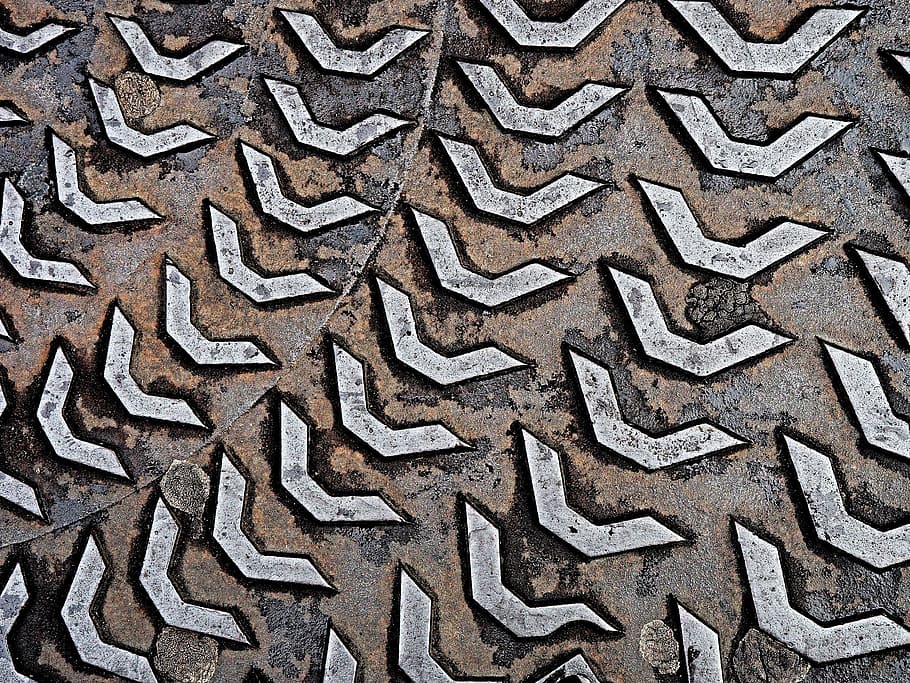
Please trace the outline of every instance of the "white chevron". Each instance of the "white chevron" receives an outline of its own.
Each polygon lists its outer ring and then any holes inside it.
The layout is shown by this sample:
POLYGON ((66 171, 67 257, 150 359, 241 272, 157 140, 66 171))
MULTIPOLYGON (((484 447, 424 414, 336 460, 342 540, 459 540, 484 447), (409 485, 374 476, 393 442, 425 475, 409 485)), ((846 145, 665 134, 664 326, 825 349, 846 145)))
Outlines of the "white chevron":
POLYGON ((211 40, 181 57, 166 56, 161 54, 151 42, 140 24, 136 21, 112 15, 107 15, 145 74, 181 82, 190 80, 229 58, 245 47, 244 45, 220 40, 211 40))
POLYGON ((744 326, 704 343, 693 341, 670 331, 650 284, 642 279, 614 268, 608 268, 645 354, 685 372, 700 377, 707 377, 767 353, 794 340, 753 324, 744 326))
POLYGON ((129 414, 134 416, 185 424, 198 427, 205 426, 190 405, 183 399, 150 394, 141 389, 132 375, 131 367, 135 337, 135 329, 122 312, 116 303, 112 313, 112 323, 104 366, 104 378, 112 390, 129 414))
POLYGON ((288 583, 324 588, 332 588, 308 557, 283 554, 262 553, 242 529, 242 520, 249 483, 223 451, 214 518, 213 537, 245 578, 257 580, 288 583))
POLYGON ((656 93, 662 98, 711 167, 716 170, 770 179, 775 179, 818 151, 823 145, 854 124, 849 120, 813 115, 804 116, 774 138, 763 142, 743 141, 728 134, 702 95, 661 90, 656 93))
POLYGON ((209 209, 210 218, 219 276, 256 303, 267 303, 316 295, 333 293, 331 289, 304 271, 265 277, 244 263, 236 222, 211 203, 209 209))
POLYGON ((263 212, 288 226, 305 234, 339 223, 355 219, 379 209, 369 205, 349 195, 344 195, 308 206, 292 200, 285 195, 280 185, 273 158, 249 145, 241 141, 240 146, 247 170, 263 212))
POLYGON ((382 138, 410 124, 407 120, 383 114, 376 113, 363 118, 343 128, 332 127, 317 123, 302 98, 298 87, 275 79, 265 78, 265 83, 298 143, 322 151, 341 156, 351 155, 382 138))
POLYGON ((312 14, 305 12, 298 12, 281 9, 280 13, 285 19, 308 51, 322 68, 328 71, 359 76, 373 76, 408 49, 430 33, 428 31, 398 27, 392 27, 367 47, 362 49, 346 49, 338 46, 312 14))
POLYGON ((309 448, 308 437, 309 425, 285 403, 280 401, 280 457, 281 485, 319 522, 336 524, 341 523, 404 523, 403 519, 378 495, 331 495, 315 481, 309 471, 309 448))
POLYGON ((892 648, 910 645, 910 632, 899 623, 884 614, 850 619, 836 624, 824 625, 796 610, 790 603, 778 548, 737 522, 736 531, 758 625, 761 630, 815 663, 822 664, 865 655, 892 648))
POLYGON ((601 557, 643 548, 682 542, 686 540, 649 515, 635 517, 621 521, 596 524, 568 506, 565 480, 559 454, 527 431, 522 428, 522 434, 531 481, 537 515, 542 526, 589 558, 601 557))
POLYGON ((438 384, 444 386, 460 383, 527 366, 528 365, 494 346, 487 345, 451 356, 437 352, 420 339, 411 300, 406 293, 377 276, 376 280, 386 323, 391 338, 394 356, 404 364, 438 384))
POLYGON ((92 611, 93 604, 97 599, 106 570, 106 565, 94 537, 90 535, 87 541, 61 611, 62 618, 82 660, 86 663, 113 675, 142 683, 155 683, 157 679, 147 657, 106 642, 98 631, 92 611))
POLYGON ((187 147, 213 140, 214 136, 188 124, 178 124, 161 129, 151 133, 145 133, 132 127, 127 123, 114 91, 90 77, 89 83, 105 133, 111 143, 139 156, 146 158, 180 150, 187 147))
POLYGON ((740 74, 759 74, 767 76, 792 76, 811 60, 863 13, 863 9, 825 7, 814 8, 809 16, 785 39, 771 42, 750 41, 742 38, 713 4, 703 0, 669 0, 670 4, 684 19, 730 71, 740 74))
POLYGON ((606 632, 612 632, 616 630, 585 604, 568 602, 531 606, 502 583, 499 530, 486 518, 470 504, 465 502, 467 525, 468 555, 472 597, 479 606, 517 638, 541 638, 549 635, 565 625, 575 622, 582 622, 606 632))
POLYGON ((827 233, 804 224, 791 221, 781 221, 761 234, 741 244, 732 244, 706 237, 681 192, 673 188, 637 179, 647 199, 680 255, 685 263, 705 270, 743 280, 747 279, 779 263, 800 250, 825 237, 827 233))
POLYGON ((570 355, 595 436, 599 444, 649 470, 655 470, 704 457, 729 449, 745 445, 748 443, 729 432, 706 421, 689 422, 679 425, 660 435, 652 435, 626 422, 620 409, 612 376, 609 369, 570 350, 570 355))
POLYGON ((205 337, 192 321, 192 283, 172 262, 166 261, 164 265, 165 283, 165 332, 187 353, 194 363, 201 365, 275 365, 273 361, 253 342, 245 340, 212 340, 205 337))
POLYGON ((910 524, 884 529, 878 529, 854 517, 847 511, 830 458, 795 438, 784 435, 785 445, 796 472, 802 494, 819 538, 845 553, 878 569, 885 569, 910 560, 910 524))
POLYGON ((175 556, 179 526, 162 499, 157 500, 140 572, 140 583, 166 624, 210 636, 244 644, 249 643, 232 615, 225 611, 189 602, 183 599, 168 574, 175 556))
POLYGON ((467 268, 463 265, 450 232, 445 223, 412 207, 411 209, 434 270, 443 288, 460 295, 475 303, 488 308, 494 308, 516 300, 537 291, 572 278, 572 276, 539 262, 530 262, 493 277, 489 277, 467 268))
POLYGON ((601 188, 605 184, 568 173, 564 174, 530 193, 507 191, 496 187, 477 150, 473 145, 439 135, 439 138, 456 172, 477 209, 489 214, 526 225, 532 225, 601 188))
POLYGON ((93 200, 80 188, 79 175, 75 150, 52 131, 51 136, 56 189, 58 199, 62 205, 87 224, 92 226, 160 219, 163 218, 138 199, 117 200, 100 202, 93 200))
POLYGON ((406 427, 393 427, 386 424, 371 412, 367 403, 364 366, 362 362, 353 356, 337 343, 333 343, 333 347, 341 422, 345 428, 384 458, 390 458, 467 448, 471 447, 441 424, 435 423, 406 427))
POLYGON ((485 103, 500 126, 509 131, 551 138, 560 137, 586 119, 592 116, 628 88, 614 87, 601 83, 586 83, 559 103, 547 108, 519 104, 513 94, 491 65, 460 61, 456 63, 485 103))
POLYGON ((19 276, 25 279, 60 284, 78 286, 94 289, 94 285, 88 281, 77 266, 69 262, 39 258, 31 254, 21 242, 25 203, 23 197, 8 178, 4 178, 2 204, 0 208, 0 253, 19 276))
POLYGON ((479 0, 484 7, 519 46, 526 47, 569 49, 575 48, 622 6, 625 0, 584 0, 569 18, 563 21, 532 21, 516 0, 479 0))

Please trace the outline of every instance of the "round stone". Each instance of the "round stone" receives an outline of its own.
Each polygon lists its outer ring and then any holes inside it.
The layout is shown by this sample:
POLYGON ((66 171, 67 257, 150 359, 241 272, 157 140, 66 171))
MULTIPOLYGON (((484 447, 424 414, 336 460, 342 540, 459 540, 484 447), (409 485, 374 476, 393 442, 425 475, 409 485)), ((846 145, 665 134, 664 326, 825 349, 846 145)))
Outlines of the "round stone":
POLYGON ((158 106, 160 102, 160 93, 153 80, 148 75, 132 72, 125 72, 118 75, 114 81, 114 85, 117 97, 126 119, 140 119, 152 113, 158 106))
POLYGON ((639 650, 643 658, 647 662, 660 674, 665 675, 674 673, 680 668, 679 651, 679 645, 671 628, 661 620, 655 620, 645 624, 642 628, 640 635, 639 650))
POLYGON ((219 651, 216 640, 181 629, 165 627, 156 638, 153 662, 157 671, 163 675, 167 681, 174 683, 208 683, 213 679, 217 665, 219 651))

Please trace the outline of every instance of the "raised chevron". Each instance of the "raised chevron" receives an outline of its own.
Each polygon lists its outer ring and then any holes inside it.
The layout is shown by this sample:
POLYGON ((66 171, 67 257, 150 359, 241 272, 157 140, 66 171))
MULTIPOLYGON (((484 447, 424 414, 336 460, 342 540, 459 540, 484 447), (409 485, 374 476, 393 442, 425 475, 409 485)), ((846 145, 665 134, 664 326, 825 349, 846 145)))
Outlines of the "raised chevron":
POLYGON ((81 220, 90 226, 96 226, 120 223, 161 219, 162 217, 138 199, 119 200, 99 202, 93 200, 85 194, 80 187, 76 155, 75 150, 52 131, 50 135, 51 139, 57 197, 60 203, 81 220))
POLYGON ((20 564, 16 563, 3 588, 0 592, 0 679, 9 683, 38 683, 31 678, 18 672, 9 647, 8 641, 11 630, 18 619, 24 606, 30 597, 26 586, 20 564))
POLYGON ((465 267, 462 263, 452 237, 445 223, 412 207, 412 212, 435 273, 442 287, 484 307, 494 308, 516 300, 537 291, 572 278, 572 276, 539 262, 530 262, 494 277, 489 277, 465 267))
POLYGON ((75 27, 63 25, 55 22, 49 21, 24 33, 14 32, 0 28, 0 48, 21 55, 28 55, 64 36, 79 30, 75 27))
POLYGON ((386 502, 380 495, 335 495, 328 492, 315 481, 309 471, 309 461, 308 424, 282 400, 279 405, 280 417, 280 456, 281 484, 304 508, 317 521, 325 523, 403 523, 404 521, 386 502))
POLYGON ((328 631, 328 641, 326 646, 323 669, 322 683, 355 683, 358 666, 358 662, 344 643, 334 628, 330 627, 328 631))
POLYGON ((698 148, 710 166, 715 170, 770 179, 775 179, 812 155, 821 147, 854 123, 848 120, 812 115, 803 116, 785 131, 765 142, 746 141, 729 135, 704 98, 699 94, 661 90, 655 91, 664 100, 691 140, 698 148))
POLYGON ((888 310, 898 325, 905 341, 910 345, 910 270, 904 262, 867 251, 859 248, 855 248, 866 270, 871 277, 888 310))
POLYGON ((707 342, 697 342, 670 331, 650 284, 645 280, 611 267, 609 270, 645 355, 699 377, 707 377, 767 353, 794 340, 792 338, 753 324, 746 325, 707 342))
POLYGON ((27 119, 13 108, 13 106, 7 105, 0 105, 0 125, 8 125, 13 124, 26 123, 27 119))
POLYGON ((910 423, 905 419, 896 415, 884 390, 881 378, 872 362, 855 354, 822 341, 823 347, 831 360, 836 374, 865 439, 869 444, 903 458, 910 458, 910 423))
POLYGON ((910 157, 892 154, 877 150, 872 151, 880 158, 906 195, 910 195, 910 157))
POLYGON ((213 537, 245 578, 258 580, 289 583, 325 588, 332 587, 307 557, 266 553, 260 552, 242 529, 242 520, 248 486, 248 481, 237 469, 226 454, 222 453, 216 505, 214 517, 213 537))
POLYGON ((853 619, 826 626, 795 610, 790 604, 778 547, 764 540, 737 522, 736 530, 758 626, 766 633, 815 663, 826 663, 856 657, 897 647, 910 645, 910 632, 899 623, 884 614, 853 619))
POLYGON ((164 621, 168 625, 244 644, 248 642, 233 616, 225 611, 188 602, 182 598, 168 574, 169 568, 173 562, 179 530, 178 525, 163 500, 158 499, 155 509, 140 573, 140 583, 164 621))
POLYGON ((37 419, 56 456, 73 463, 100 470, 116 476, 129 478, 119 459, 116 451, 102 445, 89 442, 75 436, 66 421, 64 411, 74 374, 62 347, 57 346, 37 407, 37 419))
POLYGON ((241 140, 240 147, 249 177, 254 187, 262 211, 286 225, 304 234, 316 231, 335 224, 351 220, 376 211, 377 209, 349 195, 344 195, 311 205, 306 206, 287 197, 281 188, 273 158, 241 140))
POLYGON ((733 73, 790 77, 796 73, 819 53, 854 21, 863 14, 864 10, 851 8, 818 7, 794 30, 783 41, 767 42, 745 40, 730 24, 712 2, 688 0, 670 0, 670 4, 694 30, 721 62, 733 73))
POLYGON ((314 15, 306 12, 297 12, 283 9, 279 11, 320 67, 328 71, 349 75, 364 76, 373 76, 404 52, 427 35, 429 31, 400 27, 392 27, 367 47, 360 49, 348 49, 339 47, 320 24, 314 15))
POLYGON ((478 210, 495 216, 527 225, 532 225, 601 188, 605 185, 567 172, 531 193, 521 193, 504 190, 496 187, 477 150, 473 145, 440 135, 439 138, 457 174, 464 185, 473 203, 478 210))
POLYGON ((377 276, 376 281, 388 330, 391 338, 394 355, 401 362, 439 385, 446 386, 476 379, 528 366, 528 365, 494 346, 485 346, 451 356, 444 355, 432 349, 420 339, 412 305, 408 295, 388 282, 377 276))
POLYGON ((683 659, 688 683, 724 683, 722 663, 718 633, 705 623, 697 616, 677 602, 677 610, 681 634, 683 659))
MULTIPOLYGON (((430 596, 422 589, 405 569, 401 568, 399 572, 400 586, 399 595, 398 666, 408 679, 414 683, 456 683, 456 679, 452 678, 433 657, 431 653, 431 628, 433 617, 433 605, 430 596)), ((471 683, 497 683, 490 680, 486 681, 470 678, 471 683)))
POLYGON ((555 681, 559 681, 587 683, 600 683, 600 679, 595 675, 590 666, 582 654, 577 654, 550 670, 540 678, 536 680, 536 683, 552 683, 555 681))
POLYGON ((22 243, 21 238, 25 202, 23 197, 8 178, 4 178, 2 205, 0 209, 0 253, 19 276, 25 279, 60 284, 78 286, 94 289, 94 285, 88 281, 77 266, 69 262, 39 258, 32 255, 22 243))
MULTIPOLYGON (((29 512, 38 517, 43 519, 43 514, 39 505, 35 491, 30 485, 5 472, 0 471, 0 498, 29 512)), ((0 417, 6 412, 8 405, 6 397, 6 391, 2 383, 0 383, 0 417)))
POLYGON ((387 458, 430 453, 471 447, 441 424, 435 423, 399 428, 388 426, 371 412, 367 403, 364 364, 337 343, 333 343, 333 350, 341 421, 345 428, 381 456, 387 458))
POLYGON ((586 119, 592 116, 616 97, 628 89, 609 86, 602 83, 586 83, 575 92, 549 108, 542 108, 519 104, 510 90, 492 65, 461 61, 456 63, 485 103, 500 126, 509 131, 551 138, 560 137, 586 119))
POLYGON ((163 55, 154 46, 139 23, 133 20, 112 15, 108 17, 138 63, 143 72, 149 75, 180 82, 192 79, 220 64, 244 48, 243 44, 234 43, 221 40, 211 40, 181 57, 163 55))
POLYGON ((520 598, 502 583, 499 530, 469 503, 465 502, 467 530, 468 552, 472 598, 480 607, 515 636, 519 638, 542 638, 573 622, 582 622, 607 632, 617 630, 584 604, 570 602, 532 606, 520 598))
POLYGON ((244 263, 236 222, 215 206, 210 204, 209 213, 219 275, 239 291, 256 303, 266 303, 316 295, 333 293, 331 289, 304 271, 265 277, 244 263))
POLYGON ((165 278, 165 328, 167 333, 188 355, 194 363, 201 365, 275 365, 273 361, 253 342, 245 340, 211 340, 205 337, 192 321, 192 283, 171 261, 166 261, 164 266, 165 278))
POLYGON ((608 368, 593 361, 570 349, 570 356, 595 436, 599 444, 649 470, 655 470, 700 458, 745 445, 749 443, 727 431, 706 421, 684 423, 661 435, 653 435, 627 423, 623 417, 617 398, 612 376, 608 368))
POLYGON ((884 52, 890 56, 906 74, 910 75, 910 53, 903 50, 885 50, 884 52))
POLYGON ((785 445, 796 473, 802 495, 819 538, 845 553, 878 569, 885 569, 910 560, 910 524, 884 529, 878 529, 850 515, 846 508, 830 458, 793 437, 784 435, 785 445))
POLYGON ((601 557, 637 549, 682 542, 686 540, 649 515, 608 523, 596 524, 568 506, 566 488, 559 453, 522 428, 522 433, 537 515, 542 526, 589 558, 601 557))
POLYGON ((801 223, 790 221, 781 221, 761 234, 738 244, 715 240, 705 236, 681 192, 677 189, 639 179, 637 181, 660 222, 683 261, 689 265, 715 273, 745 280, 778 263, 826 236, 826 232, 801 223))
POLYGON ((146 393, 141 389, 132 375, 131 366, 135 336, 135 329, 115 303, 112 314, 112 322, 105 361, 104 378, 112 390, 129 414, 134 416, 179 423, 200 427, 206 426, 186 401, 182 399, 146 393))
POLYGON ((568 18, 563 21, 538 21, 530 19, 516 0, 479 0, 484 7, 519 46, 526 47, 572 49, 576 47, 611 16, 626 0, 587 0, 568 18))
POLYGON ((376 112, 343 128, 332 127, 317 123, 302 98, 298 87, 276 79, 265 78, 264 82, 289 126, 295 139, 302 145, 339 156, 348 156, 410 124, 407 120, 376 112))
POLYGON ((92 606, 97 598, 106 570, 106 565, 94 537, 89 535, 77 568, 61 610, 61 615, 81 659, 86 663, 110 674, 141 683, 155 683, 157 679, 146 656, 106 642, 98 631, 92 612, 92 606))
POLYGON ((132 127, 127 123, 114 90, 89 77, 89 83, 105 133, 111 143, 143 158, 149 158, 213 140, 214 136, 188 124, 177 124, 149 133, 145 133, 132 127))

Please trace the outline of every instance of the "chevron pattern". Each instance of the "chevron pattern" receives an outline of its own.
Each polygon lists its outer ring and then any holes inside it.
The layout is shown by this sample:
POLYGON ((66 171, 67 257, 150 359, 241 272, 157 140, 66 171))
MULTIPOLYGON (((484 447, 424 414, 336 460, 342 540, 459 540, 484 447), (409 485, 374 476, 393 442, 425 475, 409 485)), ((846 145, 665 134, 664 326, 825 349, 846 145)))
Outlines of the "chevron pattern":
POLYGON ((401 0, 356 3, 225 0, 123 4, 106 0, 9 0, 0 11, 0 646, 0 681, 107 681, 651 683, 902 683, 910 666, 910 233, 910 48, 908 0, 873 5, 716 2, 712 0, 401 0))

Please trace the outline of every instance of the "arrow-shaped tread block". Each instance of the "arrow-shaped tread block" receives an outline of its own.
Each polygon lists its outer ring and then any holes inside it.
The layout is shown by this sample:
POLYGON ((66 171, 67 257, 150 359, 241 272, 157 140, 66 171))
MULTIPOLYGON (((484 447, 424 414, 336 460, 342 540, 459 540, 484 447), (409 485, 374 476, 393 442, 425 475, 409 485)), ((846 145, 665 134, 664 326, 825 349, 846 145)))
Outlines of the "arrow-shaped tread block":
POLYGON ((179 531, 178 524, 164 502, 158 498, 155 508, 140 572, 140 583, 165 623, 171 626, 242 644, 248 644, 248 640, 231 614, 225 611, 189 602, 183 599, 168 573, 174 559, 179 531))
POLYGON ((470 681, 472 683, 499 683, 495 680, 459 679, 452 678, 434 658, 431 652, 431 627, 433 619, 433 605, 431 597, 421 588, 406 569, 399 569, 399 594, 398 667, 412 683, 456 683, 460 680, 470 681))
POLYGON ((572 276, 545 264, 537 262, 526 263, 504 273, 494 276, 487 276, 464 266, 451 234, 444 222, 411 207, 414 218, 434 271, 443 288, 461 296, 475 304, 488 308, 496 308, 520 299, 540 290, 570 279, 572 276))
POLYGON ((793 437, 785 435, 784 439, 787 452, 794 467, 801 492, 816 531, 820 539, 856 559, 879 569, 886 569, 910 560, 910 523, 887 529, 878 529, 854 517, 847 511, 830 458, 819 451, 793 437))
POLYGON ((309 108, 304 101, 297 86, 275 79, 265 78, 264 81, 267 88, 286 121, 295 139, 299 144, 340 157, 349 156, 409 125, 411 121, 380 113, 371 114, 343 128, 328 126, 316 122, 309 108))
POLYGON ((466 501, 465 507, 468 548, 468 560, 472 598, 483 610, 517 638, 543 638, 571 623, 580 622, 605 632, 613 632, 617 630, 585 604, 578 602, 564 602, 532 606, 503 584, 500 552, 500 532, 486 517, 466 501))
POLYGON ((570 356, 595 436, 599 444, 649 470, 655 470, 676 465, 746 445, 746 441, 722 428, 705 421, 691 422, 678 425, 663 434, 657 435, 651 434, 626 422, 620 408, 612 375, 609 369, 570 349, 570 356))
POLYGON ((287 583, 323 588, 332 587, 308 558, 296 555, 264 553, 259 550, 242 528, 243 515, 249 483, 226 454, 222 453, 213 531, 213 538, 245 578, 256 580, 287 583))
POLYGON ((515 43, 522 47, 557 49, 574 49, 578 46, 624 4, 625 0, 585 0, 565 21, 544 21, 532 20, 516 0, 480 0, 480 3, 505 30, 515 43))
POLYGON ((430 33, 427 31, 393 26, 366 48, 360 49, 351 49, 340 47, 328 34, 314 15, 306 12, 298 12, 287 10, 279 10, 281 16, 285 19, 304 46, 322 69, 346 75, 372 77, 388 65, 399 56, 430 33))
POLYGON ((61 611, 61 615, 81 659, 86 663, 110 674, 141 683, 155 683, 157 679, 146 656, 107 642, 102 636, 95 622, 92 607, 98 598, 106 570, 106 565, 97 542, 93 535, 89 535, 61 611))
POLYGON ((686 373, 699 377, 708 377, 735 366, 766 354, 792 341, 791 337, 779 334, 760 326, 749 324, 706 342, 698 342, 671 331, 665 319, 651 286, 647 281, 615 268, 608 269, 645 355, 667 364, 686 373))
POLYGON ((822 146, 853 125, 852 121, 830 117, 806 115, 772 139, 762 142, 740 139, 730 135, 702 96, 698 94, 661 90, 656 93, 662 98, 689 138, 712 168, 717 171, 774 180, 816 153, 822 146))
POLYGON ((469 448, 469 444, 465 443, 443 425, 436 423, 405 427, 392 427, 371 412, 367 402, 364 364, 337 343, 333 343, 333 350, 341 421, 344 427, 383 458, 392 458, 469 448))
POLYGON ((687 264, 717 274, 745 280, 777 264, 825 237, 828 233, 804 224, 791 221, 782 221, 753 238, 736 244, 709 238, 704 233, 681 192, 674 188, 638 179, 638 184, 681 258, 687 264))
POLYGON ((484 213, 525 225, 532 225, 603 187, 604 183, 587 179, 570 173, 564 174, 532 192, 518 192, 501 189, 495 185, 477 150, 473 145, 442 136, 438 137, 455 170, 475 207, 484 213))
POLYGON ((494 118, 503 129, 513 132, 550 138, 558 138, 598 112, 619 95, 628 88, 614 87, 601 83, 586 83, 557 104, 547 108, 520 104, 492 65, 460 61, 456 63, 489 109, 494 118))
POLYGON ((589 558, 601 557, 638 549, 683 542, 685 539, 649 515, 635 517, 615 522, 596 524, 568 506, 565 479, 559 454, 523 428, 522 434, 538 519, 542 526, 589 558))
POLYGON ((910 632, 895 620, 885 615, 877 615, 845 620, 836 624, 824 625, 798 611, 790 604, 779 549, 744 526, 736 523, 736 532, 745 569, 747 582, 759 628, 766 633, 815 663, 822 664, 865 655, 893 648, 910 645, 910 632))
POLYGON ((727 69, 736 74, 790 78, 815 57, 853 22, 863 14, 863 10, 850 8, 818 7, 813 9, 806 19, 793 30, 793 25, 787 30, 787 39, 765 42, 744 39, 730 24, 713 3, 702 0, 668 0, 670 4, 692 28, 727 69))
POLYGON ((163 55, 152 43, 139 23, 130 19, 109 15, 110 20, 144 73, 152 76, 179 82, 185 82, 198 76, 235 55, 246 46, 221 40, 211 40, 181 57, 163 55))

